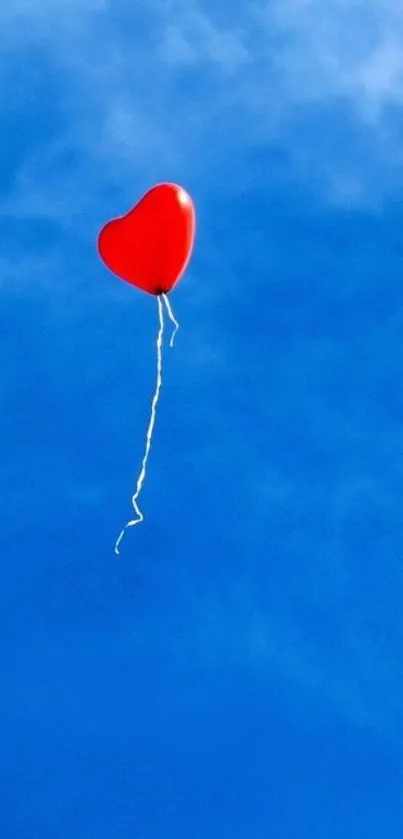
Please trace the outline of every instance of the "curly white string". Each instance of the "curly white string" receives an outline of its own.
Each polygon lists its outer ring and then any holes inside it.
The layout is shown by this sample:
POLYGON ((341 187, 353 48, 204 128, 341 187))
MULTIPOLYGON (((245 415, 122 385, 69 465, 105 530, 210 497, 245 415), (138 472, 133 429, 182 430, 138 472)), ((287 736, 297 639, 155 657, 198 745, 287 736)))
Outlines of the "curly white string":
POLYGON ((157 357, 157 373, 155 390, 152 399, 150 417, 145 440, 145 448, 140 471, 137 479, 136 488, 131 500, 135 516, 127 522, 120 532, 115 544, 115 554, 120 555, 120 546, 127 529, 140 523, 144 520, 144 516, 138 505, 138 499, 146 476, 148 459, 150 454, 155 423, 158 403, 162 386, 162 348, 164 329, 164 318, 162 300, 165 304, 167 313, 175 328, 170 340, 170 347, 173 346, 176 333, 178 331, 179 325, 174 316, 167 295, 163 294, 157 297, 158 309, 158 319, 159 325, 156 343, 157 357))
POLYGON ((171 337, 169 346, 172 348, 173 347, 176 334, 179 328, 179 324, 176 320, 173 313, 170 303, 166 294, 162 294, 163 299, 167 310, 168 315, 171 321, 174 325, 174 330, 171 337))

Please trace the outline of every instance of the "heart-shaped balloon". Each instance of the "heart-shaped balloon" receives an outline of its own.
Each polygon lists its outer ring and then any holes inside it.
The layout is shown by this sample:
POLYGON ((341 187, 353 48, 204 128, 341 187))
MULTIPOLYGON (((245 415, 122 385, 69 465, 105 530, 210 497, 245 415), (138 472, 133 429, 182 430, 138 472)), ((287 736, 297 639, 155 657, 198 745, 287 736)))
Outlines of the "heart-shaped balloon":
POLYGON ((100 232, 98 239, 98 251, 103 261, 110 270, 122 279, 146 292, 156 295, 169 292, 178 281, 185 270, 190 258, 193 246, 195 231, 195 209, 191 198, 182 187, 171 183, 162 183, 151 188, 133 208, 124 216, 109 221, 100 232))

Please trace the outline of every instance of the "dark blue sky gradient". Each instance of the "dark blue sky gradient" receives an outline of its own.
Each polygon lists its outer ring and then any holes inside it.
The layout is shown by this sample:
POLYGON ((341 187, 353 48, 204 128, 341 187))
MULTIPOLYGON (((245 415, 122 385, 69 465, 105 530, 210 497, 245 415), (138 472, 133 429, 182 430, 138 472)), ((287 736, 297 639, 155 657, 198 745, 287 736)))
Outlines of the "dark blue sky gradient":
POLYGON ((355 50, 374 71, 372 91, 325 74, 345 55, 331 34, 345 23, 344 11, 329 0, 325 47, 330 52, 319 83, 311 17, 290 0, 288 25, 256 2, 254 13, 205 2, 181 4, 78 3, 73 17, 50 1, 28 7, 6 0, 0 13, 3 75, 0 185, 2 402, 1 555, 0 834, 5 839, 350 839, 396 839, 402 835, 402 695, 403 323, 400 167, 394 154, 401 124, 397 90, 376 85, 371 11, 361 41, 358 22, 344 58, 352 80, 355 50), (174 350, 164 349, 164 381, 148 475, 140 501, 146 522, 127 534, 119 560, 112 552, 116 535, 130 513, 130 497, 141 456, 155 374, 156 304, 109 274, 98 260, 94 244, 103 221, 128 209, 152 183, 177 179, 193 194, 198 212, 198 236, 189 272, 170 298, 181 327, 174 350), (293 14, 309 47, 303 62, 293 14))

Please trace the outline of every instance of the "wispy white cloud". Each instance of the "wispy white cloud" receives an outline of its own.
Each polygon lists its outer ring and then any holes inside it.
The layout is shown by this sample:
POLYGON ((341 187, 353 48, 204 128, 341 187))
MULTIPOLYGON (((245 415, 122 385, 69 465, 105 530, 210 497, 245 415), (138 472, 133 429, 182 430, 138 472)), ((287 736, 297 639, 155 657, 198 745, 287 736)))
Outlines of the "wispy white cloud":
POLYGON ((22 212, 36 196, 33 212, 46 211, 46 206, 60 207, 51 188, 63 190, 67 215, 78 211, 78 196, 83 205, 108 182, 140 172, 157 177, 165 170, 202 175, 225 154, 233 136, 233 121, 226 126, 227 115, 236 116, 236 142, 245 148, 282 141, 298 174, 330 192, 338 200, 352 202, 393 189, 393 176, 399 178, 403 161, 396 126, 396 109, 400 109, 403 93, 403 14, 394 2, 380 0, 348 2, 344 0, 293 0, 253 3, 225 18, 201 0, 152 0, 135 8, 102 0, 81 3, 29 2, 3 2, 0 15, 3 62, 12 51, 25 65, 29 84, 29 48, 42 51, 60 88, 60 106, 66 122, 59 136, 27 156, 16 179, 14 197, 16 211, 22 212), (77 153, 77 162, 68 175, 58 172, 58 162, 68 149, 77 153), (190 73, 194 92, 191 102, 183 93, 190 73), (219 125, 221 141, 212 145, 215 125, 219 125), (74 183, 87 185, 86 196, 76 191, 74 183), (44 186, 45 166, 53 182, 44 186))
POLYGON ((380 110, 391 102, 401 102, 403 94, 403 57, 399 47, 403 30, 403 13, 398 5, 389 1, 373 0, 367 4, 364 0, 329 0, 324 4, 317 0, 288 0, 268 4, 262 18, 266 21, 267 31, 275 35, 274 55, 291 98, 297 100, 317 100, 333 96, 348 96, 362 114, 367 116, 371 111, 379 115, 380 110))
POLYGON ((210 64, 226 75, 233 75, 238 74, 249 64, 253 61, 253 56, 246 46, 243 29, 243 19, 232 21, 228 26, 217 26, 199 3, 170 2, 166 4, 161 34, 162 38, 158 53, 168 64, 174 67, 183 67, 204 64, 210 64))

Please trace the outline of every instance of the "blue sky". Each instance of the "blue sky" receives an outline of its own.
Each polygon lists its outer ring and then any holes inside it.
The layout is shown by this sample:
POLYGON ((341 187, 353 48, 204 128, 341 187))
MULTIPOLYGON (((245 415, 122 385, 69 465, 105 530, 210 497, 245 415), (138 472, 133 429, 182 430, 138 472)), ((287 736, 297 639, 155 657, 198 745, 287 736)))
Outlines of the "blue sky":
POLYGON ((306 839, 398 839, 403 829, 402 758, 403 350, 401 195, 402 186, 403 14, 395 0, 256 0, 247 4, 203 0, 2 0, 0 12, 1 72, 0 251, 2 377, 2 637, 0 830, 3 839, 306 839), (193 194, 198 214, 198 236, 190 270, 170 298, 181 327, 174 350, 164 354, 164 386, 147 480, 141 499, 146 522, 128 534, 118 561, 112 551, 116 535, 130 512, 129 500, 141 454, 155 372, 155 301, 114 278, 98 261, 95 246, 100 225, 126 211, 150 185, 161 180, 179 181, 193 194))

